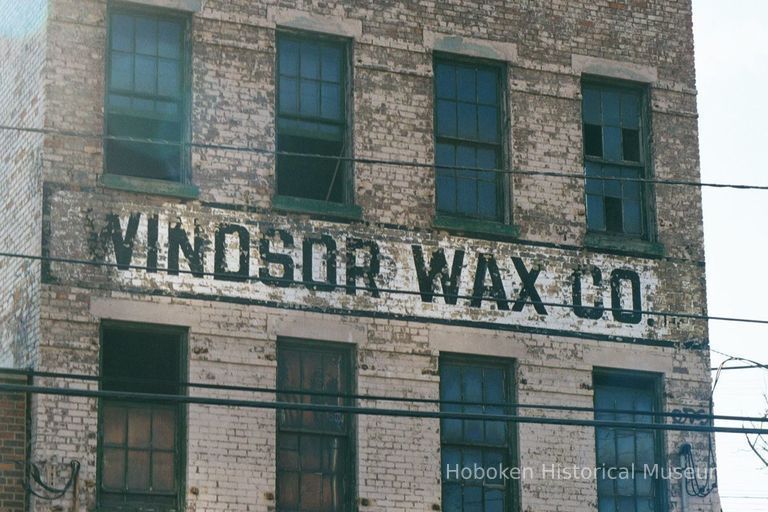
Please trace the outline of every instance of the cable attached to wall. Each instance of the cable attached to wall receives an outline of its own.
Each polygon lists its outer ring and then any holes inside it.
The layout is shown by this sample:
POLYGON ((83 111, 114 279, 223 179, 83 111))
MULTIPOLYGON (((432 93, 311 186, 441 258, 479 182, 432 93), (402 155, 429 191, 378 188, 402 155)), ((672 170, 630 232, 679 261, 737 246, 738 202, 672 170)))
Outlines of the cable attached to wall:
POLYGON ((23 463, 17 460, 16 465, 24 467, 22 481, 22 485, 27 493, 44 500, 51 501, 59 499, 65 495, 70 489, 76 487, 81 465, 78 460, 74 459, 70 462, 70 476, 64 487, 58 489, 47 484, 43 481, 40 469, 34 462, 23 463), (35 484, 49 494, 44 494, 34 489, 31 483, 35 484))

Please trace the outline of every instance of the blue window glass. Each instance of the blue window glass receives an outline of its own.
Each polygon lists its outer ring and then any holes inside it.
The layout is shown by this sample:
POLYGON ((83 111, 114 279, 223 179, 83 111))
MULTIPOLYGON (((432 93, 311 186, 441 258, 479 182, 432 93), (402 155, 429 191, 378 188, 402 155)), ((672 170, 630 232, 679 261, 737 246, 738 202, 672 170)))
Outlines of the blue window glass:
MULTIPOLYGON (((509 510, 511 493, 505 480, 497 477, 478 480, 461 478, 460 469, 466 467, 497 468, 507 466, 511 459, 510 425, 506 422, 478 420, 443 419, 441 423, 441 441, 443 476, 443 509, 461 512, 483 512, 509 510), (454 468, 459 468, 458 475, 454 468)), ((455 358, 443 358, 440 363, 440 383, 441 411, 483 414, 509 414, 511 409, 506 405, 509 400, 509 374, 507 366, 469 362, 455 358)))
POLYGON ((492 171, 501 167, 502 162, 501 83, 501 70, 494 66, 437 59, 435 63, 435 130, 437 141, 436 162, 437 174, 436 206, 438 212, 482 219, 501 220, 501 190, 502 174, 492 171), (488 172, 478 171, 478 168, 489 168, 488 172), (447 151, 445 147, 452 147, 454 151, 447 151), (470 169, 458 169, 454 167, 466 167, 470 169))
POLYGON ((598 176, 618 178, 614 179, 587 179, 587 224, 590 231, 616 233, 639 237, 647 236, 644 208, 647 187, 640 180, 647 176, 643 145, 646 138, 641 109, 643 91, 637 88, 605 85, 596 83, 584 83, 582 93, 583 146, 585 165, 585 172, 588 177, 598 176))
MULTIPOLYGON (((659 443, 658 432, 651 430, 604 427, 596 427, 595 432, 597 468, 628 470, 630 477, 609 477, 608 475, 620 475, 619 471, 605 472, 605 478, 599 478, 597 483, 598 501, 598 510, 602 512, 659 512, 661 481, 650 476, 650 471, 658 461, 657 450, 659 443)), ((594 374, 594 389, 595 419, 636 423, 650 423, 656 421, 652 413, 657 411, 656 379, 649 377, 610 372, 594 374)))
POLYGON ((345 67, 347 51, 346 43, 324 39, 280 34, 277 43, 277 148, 279 152, 313 154, 322 157, 277 154, 277 193, 281 195, 344 203, 349 163, 343 157, 348 155, 345 88, 345 67))
POLYGON ((132 10, 111 10, 109 17, 109 58, 108 91, 106 102, 106 118, 107 134, 115 138, 106 141, 106 168, 108 173, 174 181, 183 181, 184 154, 182 148, 184 133, 184 93, 185 53, 184 38, 186 19, 178 17, 147 14, 132 10), (161 144, 119 140, 118 137, 161 140, 161 144))

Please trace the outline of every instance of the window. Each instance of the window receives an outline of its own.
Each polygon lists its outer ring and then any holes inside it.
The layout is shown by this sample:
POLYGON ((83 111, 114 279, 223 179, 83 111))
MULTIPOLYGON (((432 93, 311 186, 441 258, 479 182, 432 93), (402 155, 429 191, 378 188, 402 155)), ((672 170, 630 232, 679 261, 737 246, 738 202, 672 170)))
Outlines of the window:
MULTIPOLYGON (((278 413, 277 451, 277 509, 282 512, 330 512, 351 510, 352 469, 351 458, 352 427, 349 415, 342 413, 322 413, 307 411, 283 410, 278 413)), ((350 354, 347 350, 298 342, 281 342, 278 347, 278 385, 280 401, 314 404, 351 405, 349 399, 337 395, 351 392, 350 354), (314 394, 286 393, 289 391, 309 392, 314 394)))
POLYGON ((647 177, 646 157, 647 128, 643 113, 645 97, 642 88, 608 85, 587 82, 583 83, 583 145, 586 179, 587 224, 590 231, 626 235, 647 239, 646 186, 638 181, 605 178, 629 178, 639 179, 647 177))
MULTIPOLYGON (((652 430, 599 427, 595 429, 596 435, 596 456, 597 468, 614 469, 614 477, 610 478, 611 472, 598 473, 597 487, 599 512, 663 512, 661 496, 662 492, 661 480, 645 474, 646 465, 650 470, 660 459, 659 450, 662 445, 659 432, 652 430), (622 478, 617 476, 619 469, 628 469, 632 478, 622 478)), ((635 373, 601 372, 594 375, 594 400, 597 420, 632 422, 647 424, 656 422, 656 418, 648 413, 659 411, 658 400, 657 379, 635 373), (633 412, 617 412, 621 410, 633 412)))
POLYGON ((348 161, 341 159, 350 153, 347 129, 347 44, 329 39, 303 37, 279 33, 277 43, 277 64, 278 68, 277 89, 278 106, 277 125, 277 151, 320 155, 324 157, 309 157, 277 154, 277 191, 280 195, 335 202, 344 203, 349 192, 347 187, 348 161))
MULTIPOLYGON (((180 405, 161 402, 103 399, 101 403, 100 442, 100 477, 99 500, 100 510, 143 511, 174 511, 180 509, 182 462, 181 458, 183 409, 180 405)), ((102 390, 170 394, 181 394, 179 383, 181 379, 182 335, 178 332, 142 328, 104 327, 102 333, 102 390)))
POLYGON ((436 205, 438 213, 490 220, 503 220, 502 174, 494 171, 479 171, 475 169, 497 169, 502 167, 503 161, 502 138, 502 102, 503 92, 501 67, 468 62, 446 60, 436 58, 434 71, 435 81, 436 185, 436 205), (472 169, 461 170, 455 167, 464 167, 472 169))
MULTIPOLYGON (((511 429, 508 423, 493 421, 442 419, 441 424, 441 439, 443 482, 443 510, 454 512, 499 512, 512 510, 511 492, 505 479, 465 480, 449 469, 467 467, 498 468, 500 464, 507 468, 511 460, 511 429)), ((441 403, 441 411, 448 412, 503 414, 511 413, 504 403, 510 402, 510 373, 508 365, 491 364, 466 358, 443 358, 440 363, 440 400, 453 403, 441 403)))
POLYGON ((185 91, 186 65, 185 38, 186 18, 120 9, 111 11, 109 17, 108 82, 106 104, 106 136, 168 141, 164 144, 106 139, 106 173, 173 181, 183 181, 186 156, 183 147, 185 132, 185 91))

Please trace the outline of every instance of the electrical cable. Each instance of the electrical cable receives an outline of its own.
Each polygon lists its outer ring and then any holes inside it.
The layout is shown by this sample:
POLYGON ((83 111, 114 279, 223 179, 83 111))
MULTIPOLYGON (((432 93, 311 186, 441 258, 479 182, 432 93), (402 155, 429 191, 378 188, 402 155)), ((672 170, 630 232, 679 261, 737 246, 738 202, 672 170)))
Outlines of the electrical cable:
MULTIPOLYGON (((510 409, 534 409, 576 412, 628 414, 637 415, 637 410, 607 409, 578 406, 497 402, 456 401, 437 399, 398 397, 379 395, 340 393, 323 392, 306 390, 289 390, 276 388, 243 386, 190 382, 176 382, 158 379, 124 378, 107 378, 98 376, 70 373, 38 371, 26 369, 0 369, 0 374, 23 375, 34 377, 75 380, 104 383, 173 385, 184 388, 198 388, 203 389, 304 396, 373 401, 386 401, 436 405, 461 405, 466 406, 503 407, 510 409)), ((713 415, 688 412, 670 412, 652 411, 642 415, 664 418, 699 420, 711 419, 725 421, 739 421, 768 422, 768 418, 741 416, 713 415)))
POLYGON ((539 176, 583 180, 588 179, 603 181, 637 182, 650 184, 715 188, 725 188, 741 190, 768 190, 768 185, 752 185, 651 178, 640 178, 613 176, 587 176, 581 173, 567 173, 545 170, 502 169, 465 166, 437 165, 433 163, 358 157, 350 157, 275 150, 257 147, 193 142, 182 142, 159 139, 90 134, 73 130, 67 130, 0 125, 0 130, 22 132, 99 140, 109 140, 159 145, 186 146, 202 149, 211 149, 248 152, 280 156, 289 156, 320 159, 329 159, 364 164, 393 166, 398 167, 438 168, 448 170, 531 176, 539 176))
POLYGON ((746 427, 732 427, 713 425, 699 425, 652 423, 532 416, 524 416, 509 414, 497 414, 395 409, 384 408, 274 401, 234 399, 185 395, 80 389, 0 383, 0 391, 89 398, 105 398, 119 400, 166 402, 172 403, 282 410, 307 411, 322 413, 345 413, 361 415, 402 417, 426 419, 449 419, 495 421, 514 423, 570 426, 619 428, 666 431, 711 432, 733 433, 768 434, 768 428, 746 427))
MULTIPOLYGON (((330 289, 352 290, 385 293, 393 295, 401 295, 420 296, 424 294, 420 291, 352 285, 299 280, 271 277, 266 279, 256 275, 236 276, 241 281, 261 281, 266 284, 299 285, 311 288, 319 286, 330 289)), ((668 318, 682 318, 694 320, 719 321, 768 325, 768 319, 755 319, 709 315, 681 312, 644 310, 640 309, 627 309, 610 307, 605 309, 606 312, 647 315, 668 318)), ((38 261, 99 267, 116 268, 123 270, 147 270, 146 266, 55 257, 30 255, 0 251, 0 257, 6 257, 38 261)), ((481 296, 461 294, 450 294, 434 292, 428 292, 431 297, 447 297, 459 299, 475 300, 480 299, 484 301, 508 303, 518 303, 526 305, 539 305, 547 307, 572 309, 586 306, 578 306, 573 304, 542 301, 522 300, 512 298, 502 299, 485 295, 481 296)), ((196 276, 219 277, 232 280, 234 274, 180 269, 171 269, 160 267, 153 267, 151 271, 177 274, 191 274, 196 276)))

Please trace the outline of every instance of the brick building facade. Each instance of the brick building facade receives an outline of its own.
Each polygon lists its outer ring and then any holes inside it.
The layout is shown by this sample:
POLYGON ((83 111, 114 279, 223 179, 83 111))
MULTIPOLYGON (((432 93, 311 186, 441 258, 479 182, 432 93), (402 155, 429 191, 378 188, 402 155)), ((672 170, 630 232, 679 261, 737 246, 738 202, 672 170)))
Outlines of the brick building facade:
MULTIPOLYGON (((616 1, 282 2, 243 0, 36 0, 24 14, 4 13, 1 37, 5 80, 0 84, 1 122, 44 132, 2 131, 1 250, 44 257, 39 261, 1 257, 0 361, 4 366, 91 375, 101 382, 36 377, 35 384, 109 391, 328 404, 428 412, 501 413, 592 420, 594 412, 525 408, 525 404, 598 407, 597 419, 645 421, 653 411, 706 410, 710 381, 706 321, 648 313, 652 311, 707 313, 700 190, 652 183, 647 179, 699 179, 696 101, 690 1, 616 1), (184 382, 261 388, 254 390, 187 387, 184 382), (438 402, 390 402, 380 396, 426 399, 438 402)), ((55 488, 67 480, 72 459, 82 464, 75 490, 52 502, 29 497, 28 510, 373 510, 682 511, 680 482, 640 478, 624 481, 555 477, 542 467, 622 467, 632 462, 677 466, 679 446, 689 442, 703 465, 708 440, 705 434, 363 414, 277 411, 268 408, 36 395, 30 400, 30 460, 42 465, 55 488), (475 464, 530 467, 535 471, 519 481, 451 479, 446 466, 475 464)), ((685 499, 685 511, 719 511, 717 495, 685 499)))

